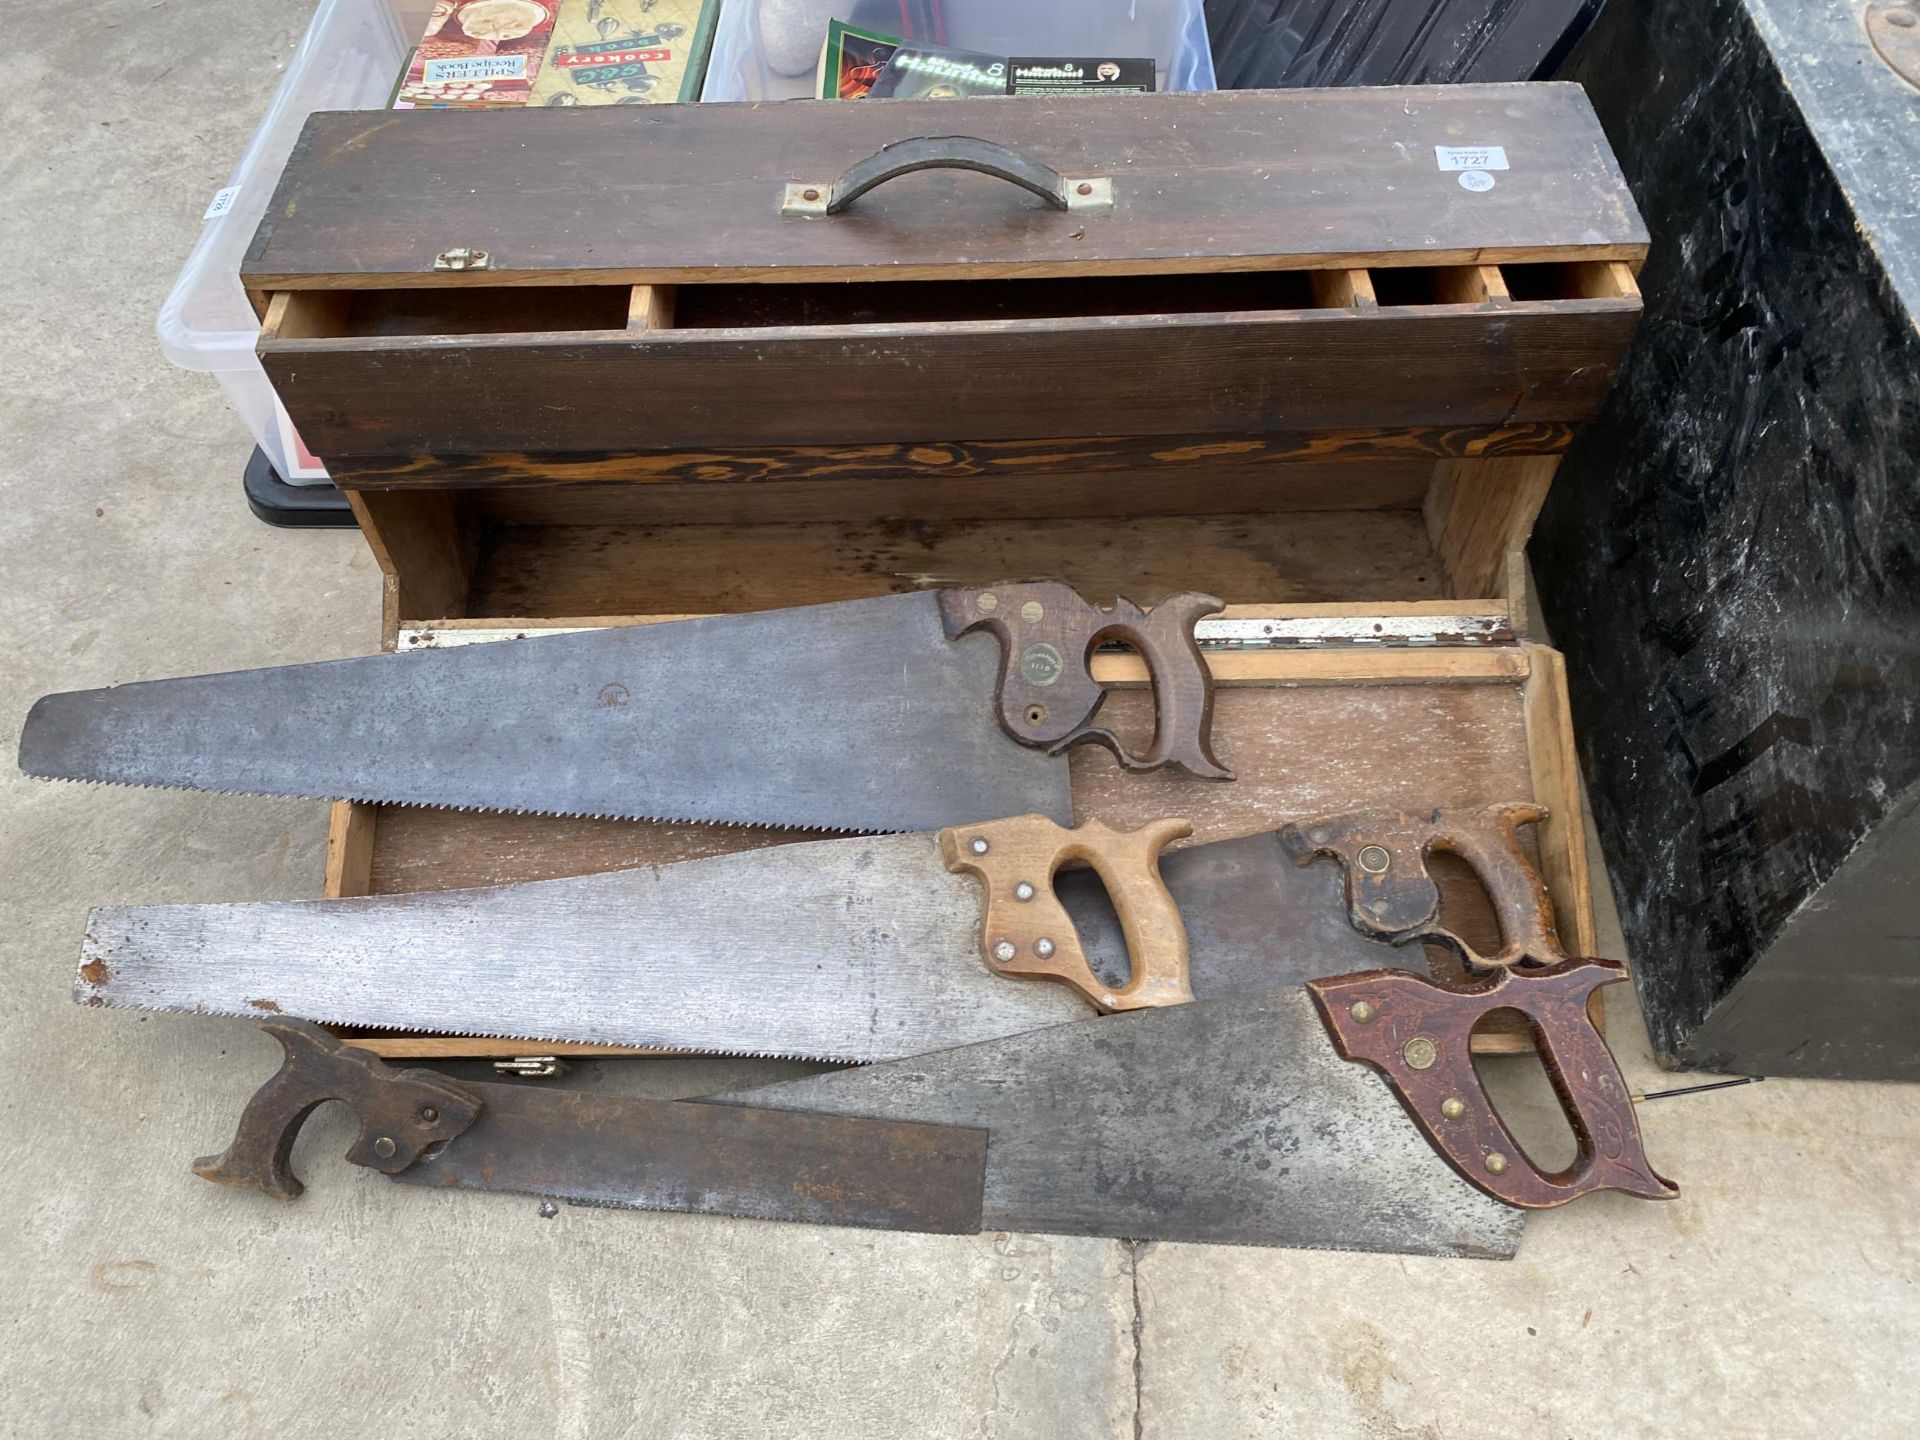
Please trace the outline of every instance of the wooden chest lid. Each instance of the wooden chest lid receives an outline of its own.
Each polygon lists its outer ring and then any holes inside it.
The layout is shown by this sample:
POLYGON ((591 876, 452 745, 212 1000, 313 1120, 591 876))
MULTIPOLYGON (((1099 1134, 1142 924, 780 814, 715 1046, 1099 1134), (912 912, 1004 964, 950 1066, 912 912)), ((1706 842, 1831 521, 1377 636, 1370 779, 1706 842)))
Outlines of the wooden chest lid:
POLYGON ((527 285, 1026 277, 1644 258, 1648 237, 1584 92, 1570 84, 1510 84, 1016 100, 805 102, 482 111, 316 113, 308 122, 241 268, 249 289, 411 288, 450 284, 527 285), (831 218, 782 213, 787 186, 827 184, 889 143, 961 135, 1004 146, 1065 176, 1110 179, 1111 209, 1059 211, 1001 179, 969 171, 923 170, 886 181, 831 218), (436 256, 460 248, 487 253, 486 276, 434 268, 436 256))

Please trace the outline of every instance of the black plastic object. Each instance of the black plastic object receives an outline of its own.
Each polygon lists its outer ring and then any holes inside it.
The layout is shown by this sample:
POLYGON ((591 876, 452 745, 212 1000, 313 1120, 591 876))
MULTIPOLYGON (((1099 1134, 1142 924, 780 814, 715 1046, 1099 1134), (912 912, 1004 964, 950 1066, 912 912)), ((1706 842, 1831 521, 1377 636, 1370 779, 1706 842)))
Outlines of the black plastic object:
POLYGON ((968 170, 993 176, 1025 189, 1060 211, 1069 208, 1065 179, 1051 167, 1006 146, 971 136, 931 136, 895 141, 847 169, 831 187, 825 209, 827 216, 843 212, 857 197, 895 177, 931 168, 968 170))
POLYGON ((1653 238, 1641 281, 1645 314, 1602 414, 1576 438, 1532 535, 1531 557, 1551 636, 1565 652, 1578 741, 1650 1035, 1666 1062, 1743 1074, 1920 1081, 1920 644, 1920 230, 1912 178, 1920 168, 1920 93, 1883 64, 1851 0, 1614 0, 1571 60, 1567 77, 1586 86, 1653 238))
POLYGON ((1603 0, 1206 0, 1205 10, 1219 89, 1236 89, 1516 81, 1549 78, 1598 13, 1603 0))
POLYGON ((281 479, 265 452, 256 446, 245 468, 243 482, 248 507, 256 517, 270 525, 283 528, 353 528, 357 523, 345 496, 331 484, 294 486, 281 479))

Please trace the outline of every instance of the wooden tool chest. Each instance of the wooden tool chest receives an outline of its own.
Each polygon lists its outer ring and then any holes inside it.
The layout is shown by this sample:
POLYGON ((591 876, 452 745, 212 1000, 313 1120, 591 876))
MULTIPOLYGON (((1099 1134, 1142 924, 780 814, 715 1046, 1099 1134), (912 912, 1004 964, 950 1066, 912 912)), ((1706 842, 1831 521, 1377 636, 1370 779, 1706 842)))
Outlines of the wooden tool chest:
MULTIPOLYGON (((888 102, 314 116, 242 269, 262 315, 261 356, 296 424, 350 498, 385 575, 384 644, 405 647, 843 599, 934 585, 1057 576, 1097 601, 1205 589, 1230 603, 1201 633, 1217 681, 1216 748, 1237 782, 1123 775, 1104 751, 1073 752, 1077 810, 1123 826, 1180 813, 1209 841, 1332 810, 1541 801, 1540 857, 1569 949, 1594 947, 1580 798, 1559 655, 1527 637, 1520 550, 1572 430, 1598 408, 1640 310, 1633 274, 1647 240, 1582 92, 1558 85, 1239 93, 1046 101, 888 102), (895 161, 916 161, 828 216, 817 209, 895 161)), ((332 823, 327 894, 423 890, 579 873, 800 838, 790 832, 338 805, 332 823)), ((1123 732, 1151 727, 1143 663, 1103 652, 1095 675, 1125 687, 1103 712, 1123 732)), ((556 1053, 550 1044, 391 1036, 358 1038, 393 1055, 556 1053)), ((1473 887, 1453 885, 1448 903, 1485 932, 1473 887)))

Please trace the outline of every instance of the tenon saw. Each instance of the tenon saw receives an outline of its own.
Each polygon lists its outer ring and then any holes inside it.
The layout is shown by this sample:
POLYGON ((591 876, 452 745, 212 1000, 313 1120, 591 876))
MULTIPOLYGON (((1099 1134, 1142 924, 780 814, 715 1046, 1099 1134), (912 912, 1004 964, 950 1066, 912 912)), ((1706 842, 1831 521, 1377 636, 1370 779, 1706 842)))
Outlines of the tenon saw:
POLYGON ((1545 815, 1536 806, 1504 805, 1418 817, 1395 812, 1329 817, 1243 838, 1159 853, 1189 827, 1175 819, 1120 833, 1096 822, 1068 830, 1037 814, 924 834, 823 840, 659 866, 490 888, 335 900, 95 909, 90 916, 75 992, 81 1003, 260 1017, 279 1015, 358 1027, 868 1062, 950 1048, 1111 1011, 1265 991, 1335 972, 1423 964, 1425 942, 1447 946, 1479 971, 1555 953, 1551 904, 1517 836, 1517 826, 1545 815), (1442 925, 1441 894, 1426 866, 1429 851, 1461 854, 1495 903, 1508 943, 1485 957, 1442 925), (1339 872, 1310 862, 1323 848, 1340 852, 1351 892, 1343 904, 1339 872))
POLYGON ((1071 821, 1066 749, 1085 742, 1107 746, 1129 770, 1175 766, 1202 779, 1232 778, 1211 752, 1212 678, 1193 637, 1196 620, 1223 608, 1216 598, 1184 592, 1144 612, 1127 600, 1101 609, 1058 582, 923 592, 790 609, 134 684, 44 696, 28 715, 19 750, 20 769, 47 778, 513 812, 736 823, 865 832, 913 831, 1030 812, 1071 821), (1144 657, 1155 689, 1155 735, 1137 755, 1094 721, 1107 693, 1092 675, 1092 650, 1108 640, 1128 643, 1144 657))
POLYGON ((979 1128, 724 1109, 510 1084, 457 1082, 426 1070, 395 1070, 303 1022, 275 1021, 262 1027, 283 1046, 284 1065, 249 1101, 233 1142, 223 1153, 196 1161, 195 1173, 209 1180, 292 1200, 303 1190, 289 1165, 294 1138, 310 1113, 331 1099, 348 1103, 362 1126, 348 1158, 357 1164, 420 1183, 547 1195, 587 1204, 937 1232, 971 1233, 980 1227, 987 1135, 979 1128))

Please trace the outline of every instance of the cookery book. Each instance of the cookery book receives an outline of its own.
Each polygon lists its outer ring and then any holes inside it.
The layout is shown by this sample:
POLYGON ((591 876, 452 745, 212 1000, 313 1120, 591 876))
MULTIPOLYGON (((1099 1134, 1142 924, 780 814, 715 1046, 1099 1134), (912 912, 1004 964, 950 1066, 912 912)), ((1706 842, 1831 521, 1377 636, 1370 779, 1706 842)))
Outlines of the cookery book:
POLYGON ((699 97, 720 0, 447 0, 437 0, 392 108, 489 108, 518 105, 571 106, 693 101, 699 97))
POLYGON ((989 55, 898 37, 833 19, 829 25, 816 74, 816 97, 830 99, 945 98, 985 95, 1057 95, 1152 91, 1155 87, 1155 63, 1151 58, 1006 57, 989 55))

